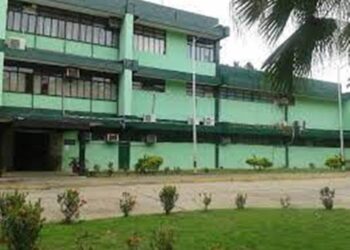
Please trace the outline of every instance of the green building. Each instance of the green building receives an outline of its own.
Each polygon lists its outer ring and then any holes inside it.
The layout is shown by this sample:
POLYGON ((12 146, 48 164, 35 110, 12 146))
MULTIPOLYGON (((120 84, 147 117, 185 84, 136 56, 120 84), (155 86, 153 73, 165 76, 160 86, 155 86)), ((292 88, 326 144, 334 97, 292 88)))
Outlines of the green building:
MULTIPOLYGON (((69 162, 76 157, 90 168, 97 164, 106 169, 111 162, 117 168, 133 168, 137 159, 145 155, 161 155, 164 159, 164 166, 192 169, 192 57, 196 60, 198 131, 198 167, 203 168, 247 168, 245 160, 252 155, 263 156, 273 161, 275 167, 308 167, 311 163, 318 167, 324 167, 325 158, 339 153, 339 114, 336 84, 311 80, 301 80, 293 97, 288 99, 271 92, 261 73, 257 71, 219 65, 220 41, 229 35, 229 29, 220 25, 217 19, 137 0, 0 0, 0 117, 1 167, 8 171, 51 171, 55 170, 70 171, 69 162), (196 37, 195 56, 192 52, 193 37, 196 37)), ((346 114, 350 113, 350 102, 344 97, 343 108, 345 139, 349 138, 350 122, 346 114)))

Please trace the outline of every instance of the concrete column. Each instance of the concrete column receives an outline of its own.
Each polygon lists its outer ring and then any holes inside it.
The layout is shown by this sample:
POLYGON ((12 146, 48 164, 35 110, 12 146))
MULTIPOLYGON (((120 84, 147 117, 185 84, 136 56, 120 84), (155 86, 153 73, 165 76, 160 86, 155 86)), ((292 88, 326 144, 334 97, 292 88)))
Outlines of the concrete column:
POLYGON ((7 6, 8 0, 1 0, 0 3, 0 106, 2 106, 3 88, 3 78, 4 60, 4 51, 5 43, 7 16, 7 6))
MULTIPOLYGON (((118 103, 119 101, 118 110, 118 115, 125 116, 132 115, 132 70, 125 66, 129 63, 124 63, 123 71, 120 76, 119 81, 119 94, 118 103)), ((120 45, 119 60, 126 62, 133 60, 133 44, 134 22, 134 15, 127 13, 124 18, 120 34, 120 45)))

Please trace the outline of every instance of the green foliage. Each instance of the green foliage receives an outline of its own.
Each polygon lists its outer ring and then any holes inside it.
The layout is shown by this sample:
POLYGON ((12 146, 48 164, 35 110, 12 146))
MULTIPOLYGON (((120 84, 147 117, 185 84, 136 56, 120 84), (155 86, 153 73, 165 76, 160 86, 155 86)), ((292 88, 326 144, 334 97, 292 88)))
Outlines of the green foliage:
POLYGON ((151 243, 151 249, 154 250, 174 250, 175 248, 175 234, 173 229, 172 228, 161 226, 158 230, 154 231, 152 236, 151 243))
POLYGON ((159 195, 160 200, 166 215, 169 215, 174 208, 177 201, 179 197, 179 195, 175 186, 164 186, 160 192, 159 195))
POLYGON ((204 168, 204 173, 208 174, 210 172, 209 168, 204 168))
POLYGON ((114 168, 114 163, 113 162, 109 162, 108 164, 107 175, 110 177, 112 177, 115 171, 114 168))
POLYGON ((211 250, 225 250, 227 249, 220 244, 216 244, 212 246, 208 249, 211 250))
POLYGON ((206 193, 200 193, 199 195, 201 199, 204 206, 204 211, 208 211, 208 209, 212 201, 212 194, 206 193))
POLYGON ((130 193, 126 192, 125 191, 122 195, 122 197, 119 202, 119 206, 121 211, 123 212, 124 216, 124 217, 128 217, 130 213, 134 208, 136 204, 136 197, 131 195, 130 193))
POLYGON ((135 166, 135 170, 136 172, 141 174, 154 173, 158 171, 159 171, 160 166, 163 164, 163 158, 159 156, 149 156, 145 155, 144 157, 139 159, 135 166))
POLYGON ((32 250, 36 249, 37 241, 39 237, 44 221, 42 217, 43 207, 42 209, 40 200, 34 203, 26 202, 27 194, 21 194, 16 191, 14 194, 1 194, 2 206, 2 216, 1 220, 3 235, 7 242, 8 250, 32 250))
POLYGON ((332 210, 334 206, 334 202, 335 192, 334 188, 332 191, 329 187, 325 187, 320 190, 320 198, 322 203, 326 210, 332 210))
POLYGON ((136 233, 135 232, 132 236, 127 239, 126 243, 128 250, 140 250, 142 241, 142 238, 136 233))
POLYGON ((182 173, 182 169, 179 167, 174 167, 174 173, 178 175, 182 173))
POLYGON ((64 223, 70 224, 75 220, 73 219, 78 219, 80 215, 80 208, 86 204, 87 202, 83 199, 80 196, 80 192, 74 189, 67 189, 66 191, 61 194, 60 193, 57 197, 57 201, 60 206, 60 209, 64 216, 64 223))
POLYGON ((238 193, 236 196, 235 201, 235 202, 237 209, 240 209, 241 210, 245 208, 246 202, 248 197, 247 194, 238 193))
POLYGON ((326 160, 325 165, 331 169, 335 169, 334 170, 338 169, 338 170, 343 168, 345 166, 345 162, 340 155, 336 155, 332 157, 330 157, 326 160))
POLYGON ((255 169, 261 170, 264 169, 271 168, 273 165, 273 163, 268 159, 264 157, 261 158, 254 155, 253 157, 246 160, 246 163, 251 166, 255 169))

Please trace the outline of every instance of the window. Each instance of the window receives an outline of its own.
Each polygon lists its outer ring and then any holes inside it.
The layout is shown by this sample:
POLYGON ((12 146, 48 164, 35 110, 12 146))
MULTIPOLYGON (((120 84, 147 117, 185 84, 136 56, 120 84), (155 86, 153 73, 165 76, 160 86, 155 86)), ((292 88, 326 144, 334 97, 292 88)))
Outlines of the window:
POLYGON ((47 9, 40 7, 35 11, 29 11, 22 7, 18 7, 10 6, 9 8, 7 20, 7 30, 16 31, 70 40, 82 42, 91 43, 98 45, 113 47, 117 47, 118 43, 118 28, 113 28, 109 27, 108 19, 94 17, 86 15, 58 10, 47 9))
POLYGON ((4 71, 3 80, 3 90, 9 92, 30 93, 32 92, 33 86, 33 70, 28 68, 12 66, 5 66, 4 71))
POLYGON ((32 93, 39 95, 62 96, 77 98, 83 98, 113 101, 117 99, 117 85, 116 81, 117 77, 107 74, 96 73, 87 71, 81 71, 81 75, 80 79, 68 79, 64 78, 65 69, 57 67, 32 64, 26 64, 23 66, 17 66, 22 63, 12 62, 6 62, 6 64, 3 76, 4 82, 4 91, 13 92, 32 93))
POLYGON ((166 32, 162 30, 147 27, 139 25, 135 27, 134 36, 134 42, 135 50, 157 54, 165 54, 166 52, 166 32))
POLYGON ((150 91, 159 92, 165 92, 165 80, 146 78, 138 77, 134 77, 133 84, 133 89, 136 90, 150 91))
MULTIPOLYGON (((197 84, 196 87, 196 96, 201 97, 207 97, 211 98, 214 97, 214 87, 212 86, 205 85, 201 84, 197 84)), ((191 95, 192 97, 192 81, 191 83, 187 83, 186 89, 187 95, 191 95)))
POLYGON ((241 89, 229 88, 225 87, 220 89, 220 97, 224 99, 237 100, 243 101, 258 102, 273 102, 275 98, 274 98, 273 94, 254 90, 241 89))
MULTIPOLYGON (((197 41, 196 39, 195 54, 195 60, 199 61, 208 62, 214 62, 215 58, 215 41, 207 39, 198 39, 197 41)), ((193 37, 189 36, 188 39, 188 53, 190 58, 193 58, 193 37)))

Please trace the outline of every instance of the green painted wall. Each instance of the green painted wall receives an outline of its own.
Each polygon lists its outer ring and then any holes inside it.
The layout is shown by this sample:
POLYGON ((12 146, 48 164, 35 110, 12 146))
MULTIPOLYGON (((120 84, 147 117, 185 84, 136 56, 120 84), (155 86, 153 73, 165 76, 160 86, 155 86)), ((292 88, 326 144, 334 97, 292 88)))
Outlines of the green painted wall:
MULTIPOLYGON (((188 54, 187 43, 187 35, 171 31, 167 31, 166 38, 166 54, 162 55, 144 52, 142 52, 135 50, 135 59, 139 60, 139 65, 167 70, 169 70, 190 73, 192 72, 192 62, 188 54)), ((197 62, 197 73, 202 75, 215 76, 216 72, 216 64, 214 63, 197 62)))
MULTIPOLYGON (((58 97, 38 95, 33 96, 29 94, 22 94, 5 92, 3 95, 3 105, 5 106, 14 107, 33 108, 43 109, 62 110, 62 98, 58 97)), ((70 98, 64 98, 64 110, 71 111, 91 112, 98 113, 106 113, 115 114, 117 111, 117 106, 116 102, 109 101, 105 101, 93 100, 91 105, 91 101, 86 99, 70 98)))
POLYGON ((2 105, 3 81, 3 73, 4 59, 4 55, 2 45, 1 45, 3 40, 5 39, 6 31, 6 24, 7 6, 8 0, 4 0, 0 1, 0 106, 2 105))
POLYGON ((119 169, 118 168, 118 148, 119 150, 118 144, 107 144, 106 142, 102 141, 92 141, 86 144, 86 153, 87 167, 92 170, 95 164, 99 165, 101 168, 101 170, 106 170, 108 169, 108 165, 111 161, 112 162, 115 170, 119 169))
POLYGON ((109 47, 102 46, 79 42, 71 41, 60 39, 42 36, 20 33, 19 32, 7 31, 6 36, 8 38, 15 37, 26 38, 26 45, 28 48, 32 48, 51 51, 61 53, 76 55, 86 57, 91 57, 99 59, 113 60, 117 60, 119 56, 119 52, 118 49, 109 47))
POLYGON ((238 123, 242 124, 257 125, 273 125, 282 122, 284 119, 284 112, 283 108, 271 103, 248 102, 242 101, 225 100, 221 100, 220 107, 220 121, 225 122, 238 123))
POLYGON ((71 170, 70 166, 69 168, 69 163, 71 162, 72 158, 78 158, 79 156, 79 146, 78 135, 78 131, 68 131, 63 134, 63 141, 66 140, 75 140, 75 145, 63 145, 62 152, 62 170, 65 171, 70 172, 71 170))
MULTIPOLYGON (((132 81, 133 73, 130 69, 124 68, 124 69, 120 76, 119 81, 119 96, 118 101, 119 99, 118 114, 121 115, 132 115, 132 104, 133 100, 132 81)), ((123 21, 120 34, 120 53, 119 60, 133 60, 133 44, 134 22, 134 16, 130 14, 126 14, 123 21)))
POLYGON ((228 169, 234 168, 239 169, 250 169, 251 167, 245 163, 246 160, 254 155, 258 157, 266 157, 274 163, 274 167, 281 167, 285 166, 285 147, 281 146, 252 145, 236 144, 233 144, 225 146, 220 146, 220 155, 219 153, 220 165, 218 166, 228 169))
MULTIPOLYGON (((180 167, 183 169, 192 169, 192 143, 158 143, 153 146, 148 146, 143 143, 131 143, 130 156, 131 169, 134 169, 134 165, 136 164, 137 160, 145 155, 156 155, 164 157, 164 163, 161 168, 168 167, 172 168, 175 167, 180 167)), ((203 168, 207 167, 210 168, 214 168, 215 164, 215 145, 211 144, 198 144, 198 167, 203 168)))
POLYGON ((350 99, 345 99, 343 102, 343 119, 344 129, 346 130, 350 130, 350 99))
POLYGON ((306 127, 310 129, 314 129, 316 128, 320 129, 335 130, 339 130, 339 126, 338 103, 335 101, 321 100, 302 97, 296 98, 295 106, 291 106, 289 109, 289 122, 295 121, 299 121, 306 120, 306 127))
POLYGON ((307 147, 290 147, 290 168, 308 168, 310 163, 314 163, 317 168, 323 168, 327 167, 324 164, 327 158, 339 154, 339 148, 329 148, 307 147))
MULTIPOLYGON (((151 114, 153 101, 155 98, 155 113, 158 119, 162 119, 183 120, 187 120, 192 114, 192 100, 191 96, 187 96, 186 91, 186 83, 181 81, 176 81, 170 80, 166 82, 166 93, 158 93, 146 91, 135 90, 133 94, 132 114, 141 117, 146 114, 151 114)), ((214 117, 215 115, 215 98, 205 98, 197 97, 197 109, 198 118, 203 118, 207 116, 214 117)))

